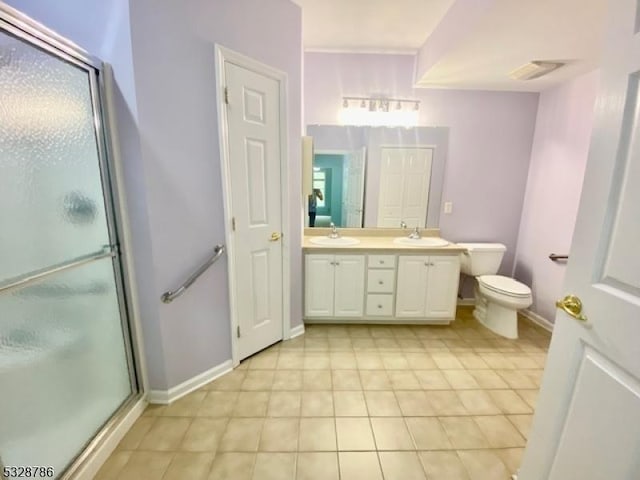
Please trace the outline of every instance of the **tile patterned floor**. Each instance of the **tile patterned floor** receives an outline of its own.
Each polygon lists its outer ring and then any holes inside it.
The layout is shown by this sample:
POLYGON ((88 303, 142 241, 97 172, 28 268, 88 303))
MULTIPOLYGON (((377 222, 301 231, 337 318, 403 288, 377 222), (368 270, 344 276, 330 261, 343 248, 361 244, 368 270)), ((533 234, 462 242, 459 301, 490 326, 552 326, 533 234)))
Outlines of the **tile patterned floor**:
POLYGON ((549 334, 521 319, 519 341, 500 339, 474 321, 468 308, 460 308, 456 322, 449 327, 419 326, 309 325, 305 335, 276 345, 241 363, 240 367, 169 406, 150 406, 133 427, 95 478, 104 479, 275 480, 507 480, 518 466, 529 429, 548 348, 549 334))

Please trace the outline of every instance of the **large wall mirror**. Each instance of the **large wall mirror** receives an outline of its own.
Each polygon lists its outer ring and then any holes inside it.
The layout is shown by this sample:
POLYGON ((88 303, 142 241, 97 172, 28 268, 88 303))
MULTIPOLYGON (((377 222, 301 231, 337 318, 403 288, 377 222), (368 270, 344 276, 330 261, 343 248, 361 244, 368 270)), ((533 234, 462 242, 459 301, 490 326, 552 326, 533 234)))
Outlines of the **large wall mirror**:
POLYGON ((312 194, 308 197, 306 225, 310 227, 328 227, 332 222, 336 227, 397 228, 437 228, 439 223, 448 139, 448 127, 384 127, 317 125, 307 125, 307 135, 313 138, 312 194))

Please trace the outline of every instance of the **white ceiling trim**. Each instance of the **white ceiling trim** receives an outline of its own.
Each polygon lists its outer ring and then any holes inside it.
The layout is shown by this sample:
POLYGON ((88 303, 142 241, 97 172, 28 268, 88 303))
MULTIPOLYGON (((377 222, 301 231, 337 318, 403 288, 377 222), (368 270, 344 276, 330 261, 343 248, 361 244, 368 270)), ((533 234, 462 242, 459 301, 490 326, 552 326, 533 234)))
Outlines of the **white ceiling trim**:
POLYGON ((321 53, 344 54, 377 54, 400 55, 416 56, 418 49, 405 49, 383 48, 334 48, 308 47, 303 50, 307 53, 321 53))

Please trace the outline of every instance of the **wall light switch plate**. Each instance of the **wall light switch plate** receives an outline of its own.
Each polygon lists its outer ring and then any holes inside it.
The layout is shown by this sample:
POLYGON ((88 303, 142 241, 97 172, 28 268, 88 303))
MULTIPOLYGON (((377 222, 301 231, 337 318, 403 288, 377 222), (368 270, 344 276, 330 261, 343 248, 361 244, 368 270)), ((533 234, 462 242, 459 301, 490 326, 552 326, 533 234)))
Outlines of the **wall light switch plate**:
POLYGON ((444 205, 444 213, 447 214, 451 214, 453 209, 453 203, 451 202, 445 202, 444 205))

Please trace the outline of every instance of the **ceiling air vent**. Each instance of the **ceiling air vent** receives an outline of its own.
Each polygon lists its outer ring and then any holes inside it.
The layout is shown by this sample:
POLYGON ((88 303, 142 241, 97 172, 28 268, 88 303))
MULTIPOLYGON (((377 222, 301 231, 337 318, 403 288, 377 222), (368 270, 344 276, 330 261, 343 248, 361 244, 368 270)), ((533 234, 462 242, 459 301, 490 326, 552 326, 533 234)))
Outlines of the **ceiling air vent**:
POLYGON ((529 80, 541 77, 565 65, 566 64, 561 62, 541 61, 532 61, 517 68, 509 73, 509 77, 515 80, 529 80))

